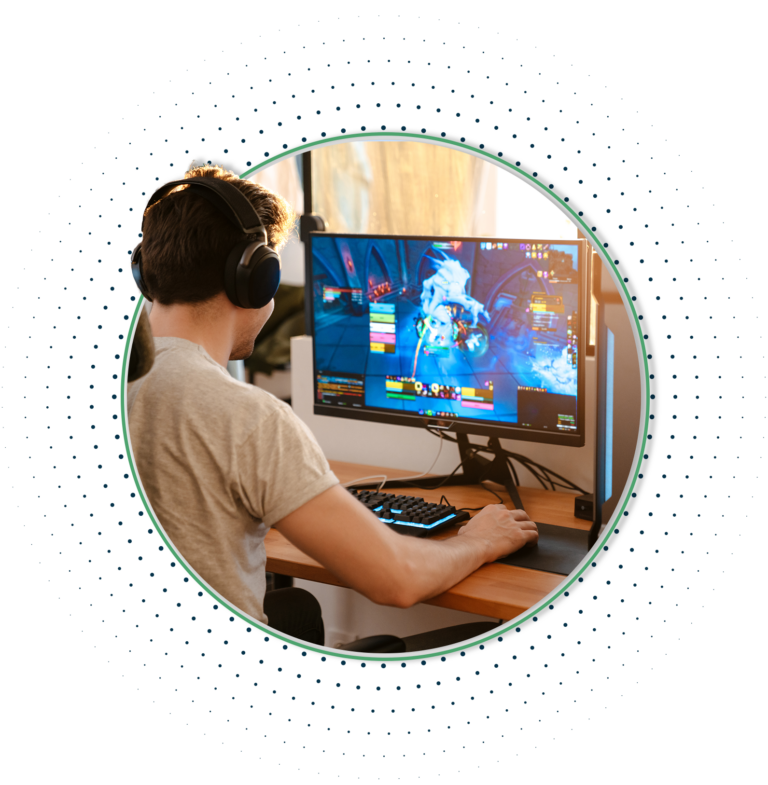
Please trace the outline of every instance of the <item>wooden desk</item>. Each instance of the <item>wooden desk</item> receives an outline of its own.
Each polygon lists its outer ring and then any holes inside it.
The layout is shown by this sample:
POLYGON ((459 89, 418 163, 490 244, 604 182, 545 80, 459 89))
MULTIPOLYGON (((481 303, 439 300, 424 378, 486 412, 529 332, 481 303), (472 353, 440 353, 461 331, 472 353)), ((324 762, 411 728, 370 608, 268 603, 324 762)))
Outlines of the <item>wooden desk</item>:
MULTIPOLYGON (((446 592, 426 601, 427 604, 469 612, 499 619, 509 620, 524 612, 556 588, 565 578, 561 575, 501 564, 494 563, 485 565, 446 592)), ((322 583, 340 586, 344 585, 322 566, 295 547, 275 530, 270 530, 265 540, 267 556, 266 571, 322 583)), ((519 492, 526 510, 533 520, 585 530, 590 529, 590 522, 573 516, 574 498, 572 494, 554 492, 541 489, 520 488, 519 492)), ((458 486, 434 491, 409 488, 392 492, 420 496, 431 502, 439 502, 442 493, 446 493, 455 507, 476 507, 497 502, 494 496, 481 486, 458 486)), ((383 468, 331 461, 331 467, 342 483, 377 474, 387 474, 389 478, 405 477, 412 473, 383 468)), ((437 535, 437 539, 455 536, 458 527, 437 535)), ((506 503, 510 499, 502 487, 493 486, 506 503)))

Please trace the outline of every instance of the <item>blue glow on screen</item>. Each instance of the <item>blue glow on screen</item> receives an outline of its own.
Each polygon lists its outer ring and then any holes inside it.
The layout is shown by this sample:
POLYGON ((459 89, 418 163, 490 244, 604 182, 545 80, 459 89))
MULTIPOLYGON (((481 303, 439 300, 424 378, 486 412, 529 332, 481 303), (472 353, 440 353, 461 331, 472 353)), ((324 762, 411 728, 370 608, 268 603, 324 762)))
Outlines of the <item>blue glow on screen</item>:
POLYGON ((614 333, 608 328, 607 333, 606 391, 606 418, 605 441, 605 500, 610 499, 613 494, 612 487, 613 447, 614 388, 614 333))
POLYGON ((315 401, 339 409, 361 409, 507 425, 575 434, 581 426, 577 421, 579 341, 579 308, 578 244, 527 241, 461 240, 318 234, 311 239, 311 275, 315 371, 315 401))

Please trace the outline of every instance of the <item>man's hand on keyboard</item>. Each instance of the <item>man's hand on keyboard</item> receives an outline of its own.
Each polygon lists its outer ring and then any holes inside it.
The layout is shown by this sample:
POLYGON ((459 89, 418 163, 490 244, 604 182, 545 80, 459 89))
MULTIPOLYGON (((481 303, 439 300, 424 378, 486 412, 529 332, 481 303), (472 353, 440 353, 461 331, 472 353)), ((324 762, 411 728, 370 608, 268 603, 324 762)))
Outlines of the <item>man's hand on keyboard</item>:
POLYGON ((484 540, 487 544, 487 561, 491 562, 508 555, 528 545, 535 545, 538 540, 538 533, 536 525, 523 510, 509 510, 502 504, 486 506, 459 530, 459 535, 484 540))

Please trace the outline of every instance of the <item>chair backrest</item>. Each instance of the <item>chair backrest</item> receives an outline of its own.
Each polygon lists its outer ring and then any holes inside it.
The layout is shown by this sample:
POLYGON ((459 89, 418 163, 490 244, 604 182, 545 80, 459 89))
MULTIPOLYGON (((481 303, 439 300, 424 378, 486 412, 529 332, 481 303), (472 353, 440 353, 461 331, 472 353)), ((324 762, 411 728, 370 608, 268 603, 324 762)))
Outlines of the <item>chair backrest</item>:
POLYGON ((153 364, 155 356, 155 347, 148 316, 146 309, 142 307, 134 335, 128 367, 128 383, 133 382, 148 373, 153 364))

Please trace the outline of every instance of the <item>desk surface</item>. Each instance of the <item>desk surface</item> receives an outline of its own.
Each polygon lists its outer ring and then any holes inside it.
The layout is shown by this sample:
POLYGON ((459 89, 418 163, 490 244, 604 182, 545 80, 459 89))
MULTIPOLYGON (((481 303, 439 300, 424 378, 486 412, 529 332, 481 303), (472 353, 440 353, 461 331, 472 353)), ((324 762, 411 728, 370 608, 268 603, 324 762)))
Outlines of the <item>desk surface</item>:
MULTIPOLYGON (((449 590, 427 601, 427 604, 469 612, 499 619, 509 620, 524 612, 556 588, 565 578, 561 575, 495 563, 483 566, 449 590)), ((275 530, 270 530, 265 541, 267 556, 266 571, 333 585, 344 586, 329 571, 294 546, 275 530)), ((538 489, 519 488, 521 499, 532 520, 585 530, 590 529, 590 522, 573 517, 574 495, 538 489)), ((494 496, 482 486, 456 486, 435 491, 409 488, 401 490, 403 494, 420 496, 431 502, 439 502, 442 492, 448 494, 452 505, 456 507, 476 507, 497 502, 494 496)), ((377 467, 331 461, 331 467, 341 482, 350 482, 359 478, 384 473, 390 478, 405 477, 412 473, 377 467)), ((434 535, 438 539, 455 536, 459 527, 434 535)), ((504 489, 494 485, 494 490, 508 503, 509 498, 504 489)))

